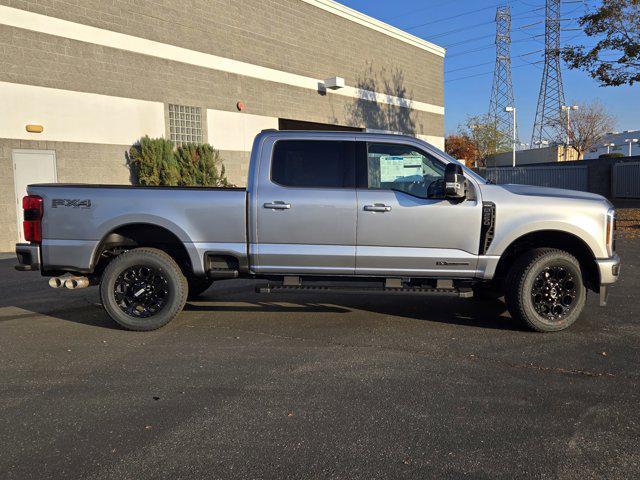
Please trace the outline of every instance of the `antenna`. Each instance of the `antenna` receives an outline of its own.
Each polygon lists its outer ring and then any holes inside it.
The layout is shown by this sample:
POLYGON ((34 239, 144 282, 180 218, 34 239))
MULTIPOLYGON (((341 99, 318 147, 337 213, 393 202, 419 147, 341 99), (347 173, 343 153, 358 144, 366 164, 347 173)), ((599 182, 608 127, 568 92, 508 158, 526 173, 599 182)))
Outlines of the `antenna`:
POLYGON ((560 63, 560 0, 546 0, 545 15, 545 46, 544 67, 537 107, 535 120, 531 143, 541 145, 546 141, 550 142, 555 141, 560 137, 562 127, 562 107, 565 103, 560 63))
POLYGON ((496 23, 496 34, 495 38, 496 54, 493 82, 489 111, 489 117, 494 122, 496 129, 510 139, 517 139, 517 132, 514 132, 515 126, 512 120, 512 111, 506 108, 515 108, 515 104, 512 80, 510 48, 511 44, 511 20, 510 7, 506 5, 497 7, 495 19, 496 23))

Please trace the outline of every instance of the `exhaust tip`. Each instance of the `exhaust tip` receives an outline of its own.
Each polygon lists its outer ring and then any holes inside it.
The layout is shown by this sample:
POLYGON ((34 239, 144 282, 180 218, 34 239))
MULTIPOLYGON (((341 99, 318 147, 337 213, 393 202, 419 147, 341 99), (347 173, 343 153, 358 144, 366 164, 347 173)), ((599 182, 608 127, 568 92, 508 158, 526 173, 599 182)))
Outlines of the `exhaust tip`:
POLYGON ((52 277, 54 278, 50 278, 48 283, 51 288, 61 288, 63 285, 63 280, 59 277, 52 277))
POLYGON ((84 277, 75 277, 65 280, 64 285, 67 289, 75 289, 84 288, 89 286, 89 282, 88 278, 84 277))

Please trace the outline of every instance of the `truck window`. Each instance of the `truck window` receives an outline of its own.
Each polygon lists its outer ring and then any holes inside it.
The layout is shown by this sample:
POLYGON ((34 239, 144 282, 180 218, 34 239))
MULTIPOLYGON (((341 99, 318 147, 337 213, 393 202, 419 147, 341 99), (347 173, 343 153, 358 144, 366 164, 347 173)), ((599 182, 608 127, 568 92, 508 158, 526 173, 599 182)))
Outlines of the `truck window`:
POLYGON ((272 181, 283 186, 294 187, 319 188, 355 188, 355 142, 346 141, 279 140, 275 145, 272 159, 271 174, 272 181))
POLYGON ((433 190, 437 182, 441 183, 444 178, 445 165, 429 155, 408 145, 396 144, 367 143, 367 184, 369 189, 390 189, 404 192, 411 195, 423 198, 429 198, 430 186, 433 190))

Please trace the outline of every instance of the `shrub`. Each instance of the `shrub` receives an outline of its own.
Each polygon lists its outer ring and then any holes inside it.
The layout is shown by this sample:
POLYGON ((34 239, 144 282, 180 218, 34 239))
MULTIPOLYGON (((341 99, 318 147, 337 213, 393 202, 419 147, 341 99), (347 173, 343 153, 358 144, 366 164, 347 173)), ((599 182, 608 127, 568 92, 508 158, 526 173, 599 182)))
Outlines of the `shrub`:
POLYGON ((208 144, 188 144, 177 147, 175 154, 180 173, 180 185, 187 186, 229 186, 225 173, 224 167, 218 151, 208 144), (220 171, 218 171, 218 165, 220 165, 220 171))
POLYGON ((134 182, 139 185, 162 186, 231 186, 226 178, 225 171, 219 152, 208 144, 191 144, 175 147, 172 142, 163 138, 152 139, 145 135, 129 149, 128 162, 134 182))
POLYGON ((162 138, 151 139, 147 136, 142 138, 131 147, 129 153, 129 165, 132 170, 135 183, 143 185, 159 186, 157 185, 176 186, 179 182, 179 168, 174 156, 174 148, 172 142, 162 138))
POLYGON ((626 156, 623 153, 619 152, 612 152, 610 153, 606 153, 599 155, 598 159, 599 158, 621 158, 626 156))

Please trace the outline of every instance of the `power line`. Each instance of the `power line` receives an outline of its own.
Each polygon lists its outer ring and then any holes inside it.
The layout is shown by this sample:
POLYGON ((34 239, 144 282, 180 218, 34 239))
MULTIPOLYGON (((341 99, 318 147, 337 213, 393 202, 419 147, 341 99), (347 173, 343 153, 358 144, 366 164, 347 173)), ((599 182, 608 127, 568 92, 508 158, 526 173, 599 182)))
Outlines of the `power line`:
POLYGON ((436 35, 430 35, 427 37, 431 40, 455 33, 468 30, 482 26, 492 24, 495 22, 492 19, 491 21, 487 21, 471 25, 468 25, 451 30, 435 34, 436 35))
MULTIPOLYGON (((445 80, 445 84, 446 83, 472 78, 487 75, 493 74, 495 72, 493 71, 488 71, 484 72, 461 77, 457 77, 452 79, 445 80)), ((544 63, 544 60, 539 60, 541 61, 531 63, 527 63, 522 65, 513 66, 512 69, 526 67, 539 64, 544 63)))
POLYGON ((487 34, 489 35, 484 35, 460 41, 455 43, 450 44, 446 44, 443 46, 447 49, 449 49, 453 47, 465 44, 478 40, 492 37, 495 35, 493 34, 487 34))
MULTIPOLYGON (((453 58, 470 53, 472 53, 488 49, 493 48, 495 44, 489 44, 487 45, 481 46, 473 49, 467 50, 450 55, 447 55, 447 58, 453 58)), ((529 42, 534 41, 530 37, 525 39, 520 39, 511 41, 512 45, 514 43, 529 42)))
MULTIPOLYGON (((469 66, 461 67, 451 70, 446 70, 445 73, 451 73, 457 71, 469 69, 490 64, 492 64, 495 62, 492 60, 490 61, 481 63, 469 66)), ((514 59, 519 59, 535 54, 543 52, 545 50, 536 50, 529 52, 511 57, 514 59)))
POLYGON ((442 18, 424 23, 404 28, 404 30, 413 30, 419 28, 437 23, 441 23, 450 20, 464 16, 472 14, 491 9, 495 9, 497 5, 493 5, 481 8, 474 10, 468 11, 458 14, 447 17, 442 18))

